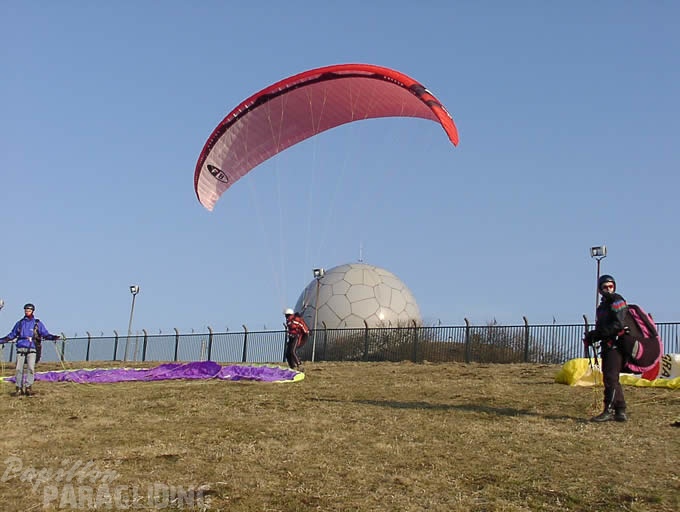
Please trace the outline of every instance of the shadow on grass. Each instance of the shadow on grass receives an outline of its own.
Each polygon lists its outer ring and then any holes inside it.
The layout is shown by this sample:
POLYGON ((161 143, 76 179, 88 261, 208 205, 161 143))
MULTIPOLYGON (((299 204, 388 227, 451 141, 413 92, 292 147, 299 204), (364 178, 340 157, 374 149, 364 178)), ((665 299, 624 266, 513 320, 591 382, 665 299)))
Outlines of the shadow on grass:
MULTIPOLYGON (((590 423, 586 418, 563 415, 541 414, 530 410, 507 407, 499 407, 477 403, 461 404, 434 404, 427 402, 417 401, 409 402, 385 400, 349 400, 349 402, 358 404, 399 409, 442 410, 455 410, 511 417, 522 416, 537 417, 552 420, 570 420, 582 423, 590 423)), ((311 400, 318 401, 344 403, 348 402, 347 400, 324 398, 315 398, 311 400)))

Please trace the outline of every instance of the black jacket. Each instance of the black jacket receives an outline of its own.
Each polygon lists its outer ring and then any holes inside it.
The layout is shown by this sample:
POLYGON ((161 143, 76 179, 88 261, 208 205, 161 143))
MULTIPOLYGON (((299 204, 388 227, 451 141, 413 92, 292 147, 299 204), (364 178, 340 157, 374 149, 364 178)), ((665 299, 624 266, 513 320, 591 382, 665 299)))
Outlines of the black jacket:
POLYGON ((624 298, 620 295, 616 293, 612 293, 603 295, 600 304, 597 309, 597 317, 595 329, 589 333, 590 341, 611 340, 615 339, 617 335, 623 331, 625 324, 625 319, 628 312, 628 306, 624 298))

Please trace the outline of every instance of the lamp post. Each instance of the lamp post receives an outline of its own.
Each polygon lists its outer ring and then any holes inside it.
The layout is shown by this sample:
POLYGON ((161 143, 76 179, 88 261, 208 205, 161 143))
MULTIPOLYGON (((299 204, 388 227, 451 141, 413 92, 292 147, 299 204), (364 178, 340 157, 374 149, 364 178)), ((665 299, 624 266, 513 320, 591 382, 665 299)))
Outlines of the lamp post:
POLYGON ((129 289, 132 295, 132 302, 128 330, 128 334, 125 347, 124 356, 124 361, 127 361, 129 345, 132 327, 134 308, 136 295, 140 292, 140 285, 130 285, 129 289))
POLYGON ((324 275, 326 271, 322 268, 313 268, 313 274, 316 281, 316 288, 315 311, 314 316, 313 337, 312 352, 311 361, 314 362, 315 360, 315 355, 316 339, 317 329, 318 307, 319 298, 320 280, 324 275))
POLYGON ((596 300, 595 305, 597 309, 599 302, 599 289, 597 286, 600 276, 600 266, 601 260, 607 256, 607 249, 605 245, 597 246, 591 247, 590 251, 591 257, 597 259, 597 267, 596 290, 596 300))

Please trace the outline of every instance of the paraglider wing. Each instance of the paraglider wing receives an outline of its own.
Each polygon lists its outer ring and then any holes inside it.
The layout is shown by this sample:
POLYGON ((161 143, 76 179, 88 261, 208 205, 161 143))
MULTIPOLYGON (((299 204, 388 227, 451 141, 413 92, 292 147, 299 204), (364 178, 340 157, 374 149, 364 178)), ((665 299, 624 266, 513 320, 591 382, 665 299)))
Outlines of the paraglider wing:
POLYGON ((194 185, 197 197, 205 208, 212 210, 217 200, 230 186, 256 166, 289 147, 319 133, 346 123, 372 118, 391 117, 412 117, 428 119, 440 123, 454 145, 458 145, 458 133, 452 118, 445 108, 430 91, 410 77, 392 69, 366 64, 341 64, 307 71, 275 83, 247 99, 226 116, 209 137, 199 157, 194 176, 194 185))
MULTIPOLYGON (((196 361, 181 363, 165 363, 152 368, 106 368, 61 370, 35 373, 35 377, 37 381, 88 383, 110 383, 134 381, 151 381, 189 379, 249 380, 267 382, 298 382, 304 379, 304 374, 298 371, 278 366, 260 365, 228 365, 224 366, 212 361, 196 361)), ((0 381, 15 382, 15 377, 0 377, 0 381)))

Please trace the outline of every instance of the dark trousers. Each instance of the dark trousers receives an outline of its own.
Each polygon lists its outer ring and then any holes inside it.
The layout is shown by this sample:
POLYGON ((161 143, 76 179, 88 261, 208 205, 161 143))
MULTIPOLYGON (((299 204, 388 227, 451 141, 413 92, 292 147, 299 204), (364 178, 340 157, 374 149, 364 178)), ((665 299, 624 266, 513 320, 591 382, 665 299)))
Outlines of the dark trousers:
POLYGON ((626 409, 626 404, 622 387, 619 381, 620 374, 624 367, 626 358, 621 349, 611 342, 603 341, 601 350, 602 368, 604 387, 604 405, 605 409, 611 408, 616 409, 626 409))
POLYGON ((296 353, 298 338, 294 336, 289 336, 286 343, 285 354, 286 360, 290 368, 294 369, 300 365, 300 361, 296 353))

